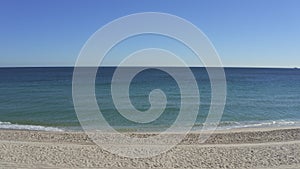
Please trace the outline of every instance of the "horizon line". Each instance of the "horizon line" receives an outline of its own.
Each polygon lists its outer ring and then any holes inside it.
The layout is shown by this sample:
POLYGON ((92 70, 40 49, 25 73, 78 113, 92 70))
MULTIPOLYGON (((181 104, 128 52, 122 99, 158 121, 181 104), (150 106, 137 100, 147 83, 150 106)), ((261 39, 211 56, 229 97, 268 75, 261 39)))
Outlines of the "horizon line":
MULTIPOLYGON (((296 69, 300 68, 300 67, 294 67, 276 66, 222 66, 224 67, 216 66, 188 66, 191 68, 270 68, 287 69, 296 69)), ((50 65, 48 66, 0 66, 0 68, 72 68, 77 67, 75 66, 56 66, 50 65)), ((102 66, 77 66, 78 67, 117 67, 119 66, 111 65, 106 65, 102 66)), ((123 67, 148 67, 146 66, 120 66, 123 67)), ((160 67, 183 67, 181 66, 157 66, 160 67)), ((156 67, 154 66, 148 66, 151 67, 156 67)))

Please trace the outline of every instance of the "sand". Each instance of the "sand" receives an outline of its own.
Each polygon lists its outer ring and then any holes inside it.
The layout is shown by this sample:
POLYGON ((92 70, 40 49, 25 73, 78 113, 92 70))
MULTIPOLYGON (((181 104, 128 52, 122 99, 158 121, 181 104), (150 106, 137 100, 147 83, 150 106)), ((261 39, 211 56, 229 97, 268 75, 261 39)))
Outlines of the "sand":
MULTIPOLYGON (((142 158, 127 158, 116 155, 102 149, 91 141, 84 133, 76 132, 53 132, 33 131, 11 130, 0 130, 0 168, 239 168, 276 169, 280 168, 285 169, 296 169, 300 168, 300 128, 271 128, 267 129, 246 129, 219 131, 215 133, 204 143, 200 143, 198 137, 199 133, 191 133, 178 145, 172 149, 155 157, 140 159, 142 158)), ((144 133, 134 134, 142 138, 150 135, 144 133)), ((155 147, 160 145, 151 145, 155 147)))

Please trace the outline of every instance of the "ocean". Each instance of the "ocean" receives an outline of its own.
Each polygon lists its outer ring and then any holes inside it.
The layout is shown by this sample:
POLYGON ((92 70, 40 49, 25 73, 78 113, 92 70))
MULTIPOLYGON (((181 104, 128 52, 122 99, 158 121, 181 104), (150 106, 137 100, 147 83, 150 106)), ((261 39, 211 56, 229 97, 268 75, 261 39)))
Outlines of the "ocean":
MULTIPOLYGON (((5 129, 23 129, 30 130, 63 131, 69 130, 76 131, 82 130, 74 109, 72 97, 72 85, 73 67, 28 67, 26 68, 0 68, 0 128, 5 129)), ((225 68, 226 79, 227 83, 227 99, 223 115, 220 123, 218 129, 226 129, 252 127, 270 127, 293 126, 300 126, 300 69, 268 68, 225 68)), ((135 108, 141 111, 145 111, 151 106, 148 99, 150 91, 158 88, 165 92, 168 101, 165 109, 163 113, 157 120, 143 124, 133 122, 121 116, 113 103, 110 89, 112 76, 116 67, 100 67, 98 71, 95 83, 96 88, 95 93, 99 107, 105 118, 111 126, 119 130, 130 131, 154 131, 166 129, 175 121, 180 109, 180 90, 175 80, 167 73, 157 69, 149 69, 137 74, 131 83, 130 88, 130 99, 135 108)), ((211 102, 211 88, 209 79, 205 68, 191 68, 198 84, 201 103, 200 102, 199 112, 193 130, 200 130, 206 118, 211 102)), ((187 116, 190 112, 184 112, 187 116)), ((181 68, 174 68, 180 70, 181 68)))

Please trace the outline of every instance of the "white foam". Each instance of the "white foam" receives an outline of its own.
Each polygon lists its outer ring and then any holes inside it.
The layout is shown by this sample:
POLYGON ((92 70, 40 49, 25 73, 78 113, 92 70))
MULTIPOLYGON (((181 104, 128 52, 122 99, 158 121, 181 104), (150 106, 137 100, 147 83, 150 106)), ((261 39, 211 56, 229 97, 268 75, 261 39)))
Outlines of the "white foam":
POLYGON ((13 124, 9 122, 1 122, 0 120, 0 129, 11 129, 28 130, 45 131, 63 131, 63 130, 58 128, 52 127, 48 127, 36 125, 27 125, 13 124))
POLYGON ((276 127, 293 126, 300 126, 300 121, 293 121, 283 120, 280 120, 276 121, 268 121, 256 122, 252 121, 242 122, 236 123, 236 125, 232 125, 219 127, 219 129, 228 129, 237 128, 241 128, 264 127, 276 127))
MULTIPOLYGON (((218 124, 215 123, 211 124, 206 124, 206 129, 209 130, 214 128, 210 128, 210 126, 218 125, 217 131, 218 130, 236 129, 239 128, 256 128, 275 127, 279 127, 298 126, 296 127, 300 126, 300 121, 284 120, 279 120, 273 121, 269 120, 271 121, 243 121, 239 122, 231 121, 225 121, 221 122, 218 124)), ((201 129, 203 126, 203 124, 199 124, 195 126, 194 129, 195 130, 201 129)))

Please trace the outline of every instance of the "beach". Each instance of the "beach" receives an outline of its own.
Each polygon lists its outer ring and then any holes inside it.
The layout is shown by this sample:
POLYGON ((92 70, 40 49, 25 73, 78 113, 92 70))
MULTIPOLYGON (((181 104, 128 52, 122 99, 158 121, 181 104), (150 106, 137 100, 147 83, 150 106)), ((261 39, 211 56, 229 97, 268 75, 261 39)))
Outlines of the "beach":
POLYGON ((0 169, 44 169, 62 168, 67 169, 91 168, 108 169, 300 169, 300 50, 299 46, 300 42, 300 1, 233 1, 128 1, 46 1, 39 2, 35 0, 21 1, 3 0, 0 7, 0 94, 0 169))
MULTIPOLYGON (((285 128, 257 128, 237 129, 217 131, 213 134, 203 143, 199 142, 199 133, 194 132, 187 135, 181 143, 170 150, 166 152, 150 158, 129 158, 116 155, 102 149, 91 141, 86 134, 79 132, 58 132, 40 131, 18 130, 0 130, 0 168, 252 168, 263 169, 280 168, 295 169, 300 167, 300 128, 295 127, 285 128)), ((149 133, 134 133, 142 137, 149 136, 149 133)), ((155 147, 156 145, 150 145, 155 147)))

